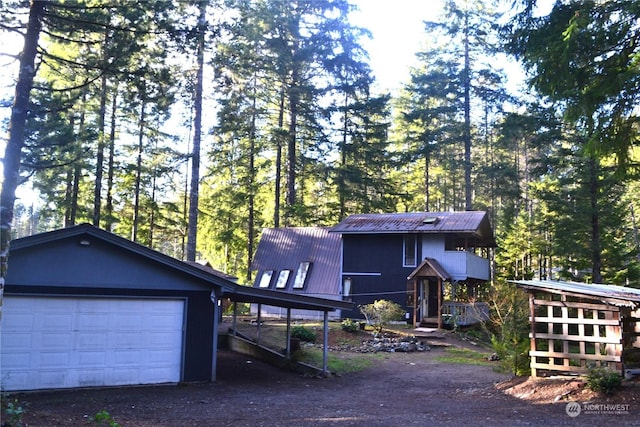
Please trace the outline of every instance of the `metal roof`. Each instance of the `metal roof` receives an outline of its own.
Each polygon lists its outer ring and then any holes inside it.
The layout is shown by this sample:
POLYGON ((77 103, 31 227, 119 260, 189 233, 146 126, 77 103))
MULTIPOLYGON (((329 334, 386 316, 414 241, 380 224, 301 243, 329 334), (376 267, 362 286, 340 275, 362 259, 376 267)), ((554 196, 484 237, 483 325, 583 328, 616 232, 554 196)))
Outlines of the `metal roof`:
POLYGON ((483 211, 465 211, 461 212, 421 212, 399 213, 367 214, 357 214, 349 216, 329 231, 334 233, 355 234, 406 233, 437 234, 454 234, 462 236, 472 236, 478 238, 488 244, 492 244, 494 240, 487 213, 483 211))
POLYGON ((573 282, 568 282, 545 280, 515 280, 510 282, 514 283, 521 288, 532 291, 542 291, 551 293, 571 295, 581 297, 587 296, 593 299, 605 301, 614 305, 634 307, 640 305, 640 289, 633 288, 614 285, 600 284, 592 284, 573 282))
POLYGON ((325 227, 291 227, 289 228, 268 228, 263 230, 252 264, 251 269, 258 272, 254 286, 257 287, 264 271, 273 270, 276 276, 278 271, 291 270, 293 276, 301 262, 311 262, 311 267, 308 274, 306 285, 303 289, 292 289, 293 281, 291 277, 284 291, 319 296, 330 296, 334 297, 339 294, 341 279, 340 273, 341 253, 341 235, 329 233, 329 229, 325 227))

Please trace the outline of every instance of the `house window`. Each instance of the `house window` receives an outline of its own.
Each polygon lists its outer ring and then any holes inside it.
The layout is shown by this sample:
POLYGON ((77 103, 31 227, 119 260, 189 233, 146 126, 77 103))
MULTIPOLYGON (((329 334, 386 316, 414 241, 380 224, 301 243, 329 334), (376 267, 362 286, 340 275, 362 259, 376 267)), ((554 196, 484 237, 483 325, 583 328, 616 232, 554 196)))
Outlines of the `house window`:
POLYGON ((301 262, 297 270, 293 287, 295 289, 300 289, 304 288, 306 280, 311 263, 309 262, 301 262))
POLYGON ((416 267, 417 251, 417 235, 412 234, 404 235, 403 242, 403 267, 416 267))
POLYGON ((351 295, 352 279, 349 277, 343 279, 343 298, 348 299, 349 299, 351 295))
POLYGON ((290 270, 281 270, 278 276, 278 278, 276 284, 276 289, 282 289, 286 288, 286 287, 290 273, 290 270))
POLYGON ((259 283, 259 287, 262 288, 268 288, 270 284, 273 273, 273 271, 271 270, 266 270, 268 271, 264 271, 262 275, 259 283))
POLYGON ((464 238, 461 238, 453 236, 446 236, 445 239, 445 250, 450 251, 465 251, 466 249, 466 243, 464 238))

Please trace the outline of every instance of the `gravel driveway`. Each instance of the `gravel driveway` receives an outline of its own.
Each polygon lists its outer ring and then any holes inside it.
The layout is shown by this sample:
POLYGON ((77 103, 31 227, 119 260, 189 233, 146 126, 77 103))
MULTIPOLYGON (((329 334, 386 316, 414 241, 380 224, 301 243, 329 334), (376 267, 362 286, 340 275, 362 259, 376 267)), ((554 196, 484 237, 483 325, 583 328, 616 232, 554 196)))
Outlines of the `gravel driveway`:
POLYGON ((508 376, 494 372, 491 366, 484 366, 448 363, 437 360, 437 356, 446 354, 444 348, 435 348, 431 351, 415 353, 389 353, 377 358, 373 366, 363 371, 338 377, 310 378, 277 369, 257 360, 224 350, 219 351, 218 380, 215 384, 194 384, 171 386, 134 387, 30 393, 11 396, 28 405, 23 421, 29 426, 75 426, 98 425, 92 418, 100 411, 106 411, 113 421, 121 426, 408 426, 467 425, 471 426, 560 425, 600 425, 616 423, 640 425, 639 406, 632 404, 627 414, 581 415, 571 418, 566 413, 567 402, 537 404, 505 394, 496 384, 508 380, 508 376))

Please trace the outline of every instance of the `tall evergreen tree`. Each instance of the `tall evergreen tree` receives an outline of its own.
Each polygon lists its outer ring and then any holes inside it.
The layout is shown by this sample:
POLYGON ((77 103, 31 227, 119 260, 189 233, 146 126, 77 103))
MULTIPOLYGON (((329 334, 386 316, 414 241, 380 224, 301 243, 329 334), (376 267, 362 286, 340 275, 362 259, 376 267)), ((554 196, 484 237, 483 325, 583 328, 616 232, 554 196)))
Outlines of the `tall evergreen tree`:
MULTIPOLYGON (((594 281, 601 281, 603 238, 601 200, 603 194, 600 166, 607 153, 615 154, 622 171, 628 162, 631 146, 638 142, 637 113, 637 96, 640 83, 640 67, 637 63, 640 9, 635 1, 607 2, 581 1, 568 3, 557 2, 550 14, 541 18, 532 18, 532 8, 526 7, 507 29, 509 51, 522 61, 531 73, 531 85, 562 108, 565 118, 579 134, 580 151, 584 156, 584 165, 589 172, 590 230, 591 271, 594 281)), ((533 2, 524 2, 529 6, 533 2)))
MULTIPOLYGON (((493 70, 489 58, 494 54, 497 41, 493 23, 498 16, 492 8, 492 2, 486 1, 463 2, 447 1, 442 19, 436 22, 425 22, 429 42, 423 51, 416 55, 421 64, 412 71, 411 81, 406 87, 404 98, 401 102, 402 120, 405 124, 406 141, 414 146, 408 152, 407 161, 415 160, 417 155, 423 162, 425 209, 440 203, 432 201, 432 186, 445 188, 437 184, 438 179, 445 180, 454 192, 462 184, 462 206, 458 205, 459 196, 453 194, 448 197, 446 209, 472 209, 472 138, 477 138, 481 115, 476 113, 473 121, 472 108, 477 111, 495 111, 504 99, 504 90, 497 70, 493 70), (442 158, 441 165, 446 172, 441 178, 434 176, 438 165, 437 156, 442 158), (460 141, 462 145, 459 152, 455 147, 460 141), (461 171, 461 178, 456 177, 461 171)), ((488 123, 483 123, 486 136, 488 123)))

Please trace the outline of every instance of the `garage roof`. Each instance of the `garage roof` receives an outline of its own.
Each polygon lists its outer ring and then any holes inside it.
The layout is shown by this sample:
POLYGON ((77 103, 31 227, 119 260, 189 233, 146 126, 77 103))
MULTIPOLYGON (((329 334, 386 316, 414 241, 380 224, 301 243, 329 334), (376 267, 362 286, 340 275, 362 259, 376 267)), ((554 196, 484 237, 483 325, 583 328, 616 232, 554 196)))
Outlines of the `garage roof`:
POLYGON ((298 295, 264 289, 257 289, 235 283, 232 276, 215 270, 179 260, 89 224, 82 224, 13 240, 9 251, 16 251, 62 239, 77 237, 81 246, 84 239, 99 239, 110 244, 117 246, 126 251, 130 251, 208 283, 212 290, 219 289, 220 297, 225 297, 237 302, 258 303, 288 308, 306 309, 322 311, 333 311, 337 309, 353 309, 353 304, 342 301, 298 295))

